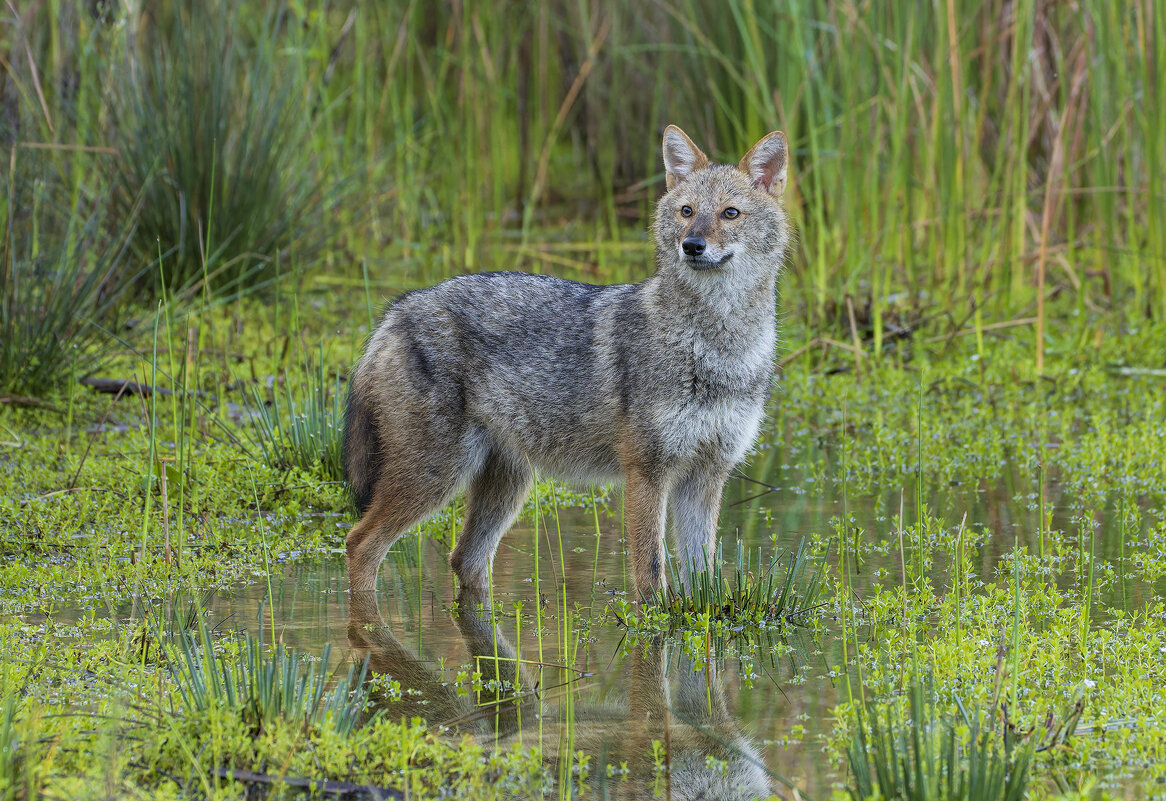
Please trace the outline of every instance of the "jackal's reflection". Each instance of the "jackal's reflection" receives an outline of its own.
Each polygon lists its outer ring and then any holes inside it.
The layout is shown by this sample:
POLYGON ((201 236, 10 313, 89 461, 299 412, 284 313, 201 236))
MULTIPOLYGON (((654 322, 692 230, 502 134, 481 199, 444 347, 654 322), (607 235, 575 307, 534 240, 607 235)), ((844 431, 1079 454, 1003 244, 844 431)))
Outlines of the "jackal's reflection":
POLYGON ((432 661, 424 661, 396 639, 381 617, 374 592, 352 592, 348 630, 349 642, 358 659, 367 655, 369 677, 386 676, 400 683, 399 694, 374 691, 372 698, 376 709, 392 720, 423 718, 431 725, 441 725, 480 736, 502 737, 518 732, 526 722, 538 720, 539 702, 535 692, 537 677, 525 667, 516 673, 517 662, 513 648, 481 608, 486 599, 474 593, 464 592, 459 596, 458 611, 453 620, 469 650, 472 662, 481 675, 482 691, 471 694, 461 690, 437 669, 432 661), (516 698, 515 686, 522 688, 516 698))
POLYGON ((439 671, 400 643, 381 619, 373 593, 354 593, 352 599, 348 639, 359 657, 368 654, 370 675, 388 675, 400 684, 401 696, 373 698, 390 719, 422 717, 432 725, 447 725, 503 748, 518 742, 540 748, 557 776, 559 754, 582 751, 591 758, 590 785, 597 797, 627 799, 671 796, 675 801, 726 799, 741 800, 769 797, 772 790, 761 754, 729 711, 716 670, 694 670, 690 660, 678 654, 670 661, 659 641, 635 648, 623 669, 625 694, 599 699, 584 691, 574 693, 571 732, 557 713, 561 698, 541 697, 534 692, 540 678, 529 662, 516 663, 514 649, 482 609, 484 597, 465 591, 459 598, 456 625, 482 678, 483 692, 462 694, 439 671), (618 769, 614 778, 607 778, 606 765, 618 769))

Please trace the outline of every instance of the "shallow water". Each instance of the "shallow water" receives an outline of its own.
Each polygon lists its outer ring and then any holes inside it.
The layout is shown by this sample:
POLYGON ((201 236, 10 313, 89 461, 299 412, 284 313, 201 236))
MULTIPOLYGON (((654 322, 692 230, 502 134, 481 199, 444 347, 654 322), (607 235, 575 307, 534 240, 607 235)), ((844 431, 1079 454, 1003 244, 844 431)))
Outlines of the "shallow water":
MULTIPOLYGON (((419 570, 413 559, 390 559, 393 587, 378 593, 378 604, 352 602, 341 561, 291 568, 273 584, 271 599, 277 633, 285 643, 318 653, 330 642, 337 667, 369 657, 370 672, 393 677, 401 686, 381 695, 377 706, 393 718, 423 717, 431 724, 502 746, 539 746, 557 776, 561 755, 582 751, 590 757, 590 787, 602 797, 640 797, 665 788, 661 760, 671 760, 672 798, 761 798, 781 788, 780 774, 803 788, 820 787, 830 778, 821 762, 820 745, 807 735, 817 729, 839 697, 829 677, 828 659, 807 631, 797 630, 758 649, 769 658, 693 661, 674 643, 659 640, 631 642, 610 615, 586 625, 592 614, 601 615, 611 589, 568 580, 566 617, 551 579, 543 587, 542 637, 535 627, 534 588, 523 573, 500 566, 493 602, 500 615, 491 620, 486 598, 456 598, 442 555, 425 546, 419 570), (515 658, 523 667, 515 676, 515 658), (525 604, 520 616, 513 607, 525 604)), ((210 603, 212 620, 243 628, 270 627, 266 585, 252 584, 210 603)), ((584 533, 563 518, 565 544, 585 537, 594 545, 593 527, 584 533)), ((617 566, 620 557, 601 552, 600 570, 617 566)), ((516 539, 534 534, 524 526, 509 535, 516 539)))
MULTIPOLYGON (((562 777, 571 767, 561 755, 584 753, 588 761, 585 781, 593 797, 752 798, 782 791, 786 781, 821 799, 842 776, 824 757, 821 738, 832 729, 831 710, 848 692, 836 668, 843 662, 837 637, 798 627, 706 660, 674 640, 632 641, 607 605, 630 586, 615 492, 598 522, 589 508, 542 509, 536 589, 534 527, 520 523, 505 538, 495 566, 493 598, 459 598, 441 545, 412 536, 402 539, 383 566, 376 601, 349 597, 342 558, 290 567, 267 584, 248 584, 210 601, 211 621, 224 628, 265 629, 265 635, 317 654, 330 643, 335 668, 369 659, 370 671, 400 683, 377 691, 378 707, 393 718, 423 717, 430 724, 501 747, 539 745, 552 774, 562 777)), ((721 526, 727 554, 735 537, 767 554, 791 551, 804 535, 833 533, 844 511, 865 538, 888 539, 899 513, 912 520, 914 487, 893 488, 879 496, 842 499, 839 488, 791 470, 770 470, 769 487, 736 478, 727 490, 721 526)), ((977 567, 981 580, 992 580, 1002 555, 1019 543, 1033 546, 1039 507, 1034 492, 1016 490, 1023 482, 1014 471, 1002 486, 950 487, 928 493, 928 507, 955 528, 967 509, 966 528, 984 541, 977 567)), ((1117 560, 1121 546, 1107 514, 1088 516, 1065 506, 1058 485, 1044 487, 1055 530, 1082 531, 1095 527, 1097 558, 1117 560)), ((870 551, 853 583, 859 598, 872 581, 901 581, 899 552, 870 551)), ((1140 603, 1157 588, 1121 580, 1100 591, 1104 602, 1117 606, 1140 603)), ((943 591, 947 566, 940 553, 932 562, 932 582, 943 591)))

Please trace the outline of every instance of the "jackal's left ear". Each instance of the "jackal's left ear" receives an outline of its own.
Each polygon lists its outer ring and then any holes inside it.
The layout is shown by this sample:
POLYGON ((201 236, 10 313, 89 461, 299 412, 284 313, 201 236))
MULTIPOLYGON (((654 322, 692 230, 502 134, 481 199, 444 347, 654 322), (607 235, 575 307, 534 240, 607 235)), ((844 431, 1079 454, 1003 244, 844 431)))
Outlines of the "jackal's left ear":
POLYGON ((765 190, 775 197, 781 196, 785 188, 787 172, 787 143, 784 134, 778 130, 765 136, 755 144, 739 163, 738 167, 752 179, 754 186, 765 190))
POLYGON ((669 190, 685 179, 692 173, 708 166, 708 158, 679 127, 670 124, 664 132, 663 143, 663 157, 666 170, 666 185, 669 190))

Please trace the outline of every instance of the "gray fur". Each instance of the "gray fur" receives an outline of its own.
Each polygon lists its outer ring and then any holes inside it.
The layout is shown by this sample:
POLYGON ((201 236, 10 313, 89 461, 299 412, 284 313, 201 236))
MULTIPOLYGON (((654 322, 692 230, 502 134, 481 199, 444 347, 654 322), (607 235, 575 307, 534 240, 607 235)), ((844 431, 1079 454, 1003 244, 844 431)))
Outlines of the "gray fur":
MULTIPOLYGON (((756 438, 770 381, 775 345, 775 281, 789 243, 788 224, 773 186, 743 159, 744 167, 709 164, 701 153, 683 154, 684 142, 670 133, 665 162, 700 167, 671 178, 654 216, 657 274, 640 284, 600 286, 514 272, 465 275, 403 296, 384 314, 352 376, 346 424, 346 473, 364 515, 348 537, 350 579, 354 590, 372 590, 377 567, 395 538, 469 485, 467 521, 450 561, 464 586, 485 585, 498 542, 519 511, 535 471, 579 482, 626 481, 627 516, 637 588, 647 592, 662 584, 665 508, 670 491, 675 532, 684 562, 702 563, 713 548, 721 491, 730 469, 742 460, 756 438), (707 243, 706 257, 696 262, 682 253, 680 241, 698 235, 707 243), (729 206, 740 210, 735 220, 722 216, 729 206)), ((772 133, 750 152, 778 152, 781 160, 760 165, 784 181, 785 138, 772 133)))

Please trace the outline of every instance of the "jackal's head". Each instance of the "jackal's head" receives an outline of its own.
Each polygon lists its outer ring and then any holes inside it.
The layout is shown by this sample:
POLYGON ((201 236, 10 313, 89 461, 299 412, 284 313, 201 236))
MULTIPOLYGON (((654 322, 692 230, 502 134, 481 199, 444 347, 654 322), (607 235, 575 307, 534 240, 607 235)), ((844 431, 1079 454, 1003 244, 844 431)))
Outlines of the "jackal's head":
POLYGON ((670 124, 663 136, 663 152, 668 190, 657 205, 653 226, 658 266, 662 271, 677 272, 682 280, 690 279, 702 282, 722 277, 739 286, 762 280, 772 280, 780 267, 789 242, 788 222, 780 198, 787 179, 787 144, 783 132, 773 132, 759 140, 737 165, 713 164, 681 129, 670 124))

